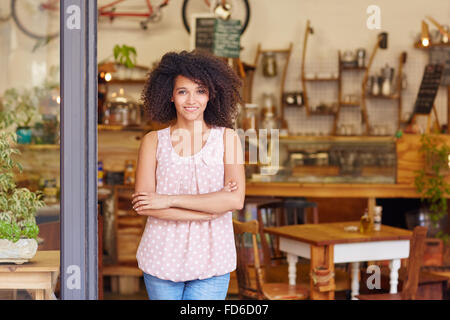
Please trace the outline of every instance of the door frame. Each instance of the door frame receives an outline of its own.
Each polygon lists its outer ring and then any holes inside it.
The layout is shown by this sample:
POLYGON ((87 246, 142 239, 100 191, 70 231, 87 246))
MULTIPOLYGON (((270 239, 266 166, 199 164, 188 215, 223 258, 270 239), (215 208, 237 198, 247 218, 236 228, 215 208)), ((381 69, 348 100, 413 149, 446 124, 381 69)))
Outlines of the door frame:
POLYGON ((94 300, 98 298, 98 271, 97 186, 97 48, 97 0, 60 0, 60 13, 61 113, 61 155, 60 159, 61 181, 61 298, 71 300, 94 300))

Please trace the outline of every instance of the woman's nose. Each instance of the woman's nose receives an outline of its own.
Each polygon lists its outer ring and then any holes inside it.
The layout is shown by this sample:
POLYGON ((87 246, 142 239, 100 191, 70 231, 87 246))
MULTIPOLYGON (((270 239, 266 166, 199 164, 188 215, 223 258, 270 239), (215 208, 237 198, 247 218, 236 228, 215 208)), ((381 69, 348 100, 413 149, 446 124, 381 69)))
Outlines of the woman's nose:
POLYGON ((190 103, 194 103, 195 101, 195 99, 194 94, 190 93, 187 95, 187 102, 190 103))

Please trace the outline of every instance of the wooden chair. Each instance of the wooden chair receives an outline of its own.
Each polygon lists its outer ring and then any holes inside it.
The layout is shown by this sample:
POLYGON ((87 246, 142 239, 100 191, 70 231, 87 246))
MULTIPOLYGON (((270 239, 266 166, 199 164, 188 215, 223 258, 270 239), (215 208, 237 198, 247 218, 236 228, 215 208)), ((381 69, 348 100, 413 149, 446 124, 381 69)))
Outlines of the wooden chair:
POLYGON ((417 288, 418 288, 420 268, 421 268, 424 251, 424 246, 427 232, 427 228, 419 226, 414 229, 412 238, 410 244, 410 251, 408 260, 407 275, 407 279, 402 289, 401 293, 393 294, 377 294, 361 295, 355 296, 361 300, 414 300, 421 297, 416 297, 417 288))
POLYGON ((308 290, 298 285, 292 286, 286 283, 266 283, 264 277, 264 271, 260 264, 259 253, 256 236, 259 232, 258 222, 254 220, 246 222, 233 221, 237 253, 237 279, 240 299, 277 300, 303 300, 308 298, 309 294, 308 290), (252 243, 251 250, 247 250, 246 245, 246 235, 251 235, 251 241, 252 243), (253 264, 253 269, 255 273, 255 280, 253 284, 251 280, 250 265, 253 264))

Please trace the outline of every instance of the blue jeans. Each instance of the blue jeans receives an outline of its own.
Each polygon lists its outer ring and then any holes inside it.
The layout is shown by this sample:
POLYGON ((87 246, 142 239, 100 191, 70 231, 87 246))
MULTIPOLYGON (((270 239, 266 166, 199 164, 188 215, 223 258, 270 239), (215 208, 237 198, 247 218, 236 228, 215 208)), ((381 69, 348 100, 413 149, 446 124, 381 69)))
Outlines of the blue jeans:
POLYGON ((194 280, 183 282, 175 282, 168 280, 163 280, 146 273, 144 273, 144 280, 149 298, 151 300, 225 300, 227 294, 230 277, 230 273, 201 280, 194 280))

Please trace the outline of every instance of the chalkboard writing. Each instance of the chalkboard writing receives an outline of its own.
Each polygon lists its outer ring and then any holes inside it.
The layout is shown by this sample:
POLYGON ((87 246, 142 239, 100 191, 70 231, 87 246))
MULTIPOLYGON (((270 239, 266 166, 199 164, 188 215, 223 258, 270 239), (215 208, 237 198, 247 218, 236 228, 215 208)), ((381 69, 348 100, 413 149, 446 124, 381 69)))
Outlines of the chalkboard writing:
POLYGON ((214 34, 215 22, 216 18, 212 17, 194 17, 195 21, 194 36, 195 34, 195 49, 196 49, 213 53, 214 38, 214 34))
POLYGON ((430 48, 430 63, 433 64, 443 64, 444 68, 441 81, 441 85, 450 85, 450 47, 434 47, 430 48))
POLYGON ((240 54, 240 44, 241 24, 241 20, 231 20, 225 21, 221 19, 216 19, 215 23, 214 36, 214 40, 213 53, 218 56, 232 58, 239 58, 240 54))
POLYGON ((442 64, 428 64, 425 68, 423 76, 414 108, 414 114, 428 114, 431 112, 438 89, 441 81, 441 77, 443 73, 444 68, 442 64))

